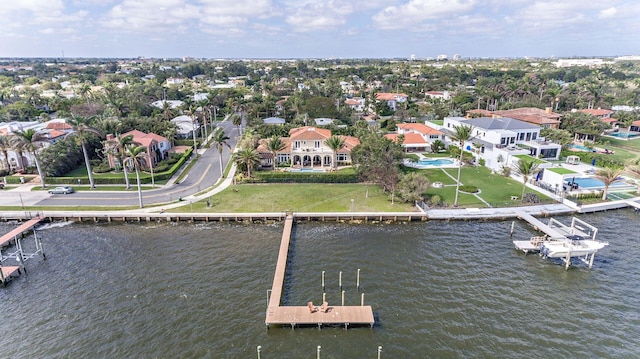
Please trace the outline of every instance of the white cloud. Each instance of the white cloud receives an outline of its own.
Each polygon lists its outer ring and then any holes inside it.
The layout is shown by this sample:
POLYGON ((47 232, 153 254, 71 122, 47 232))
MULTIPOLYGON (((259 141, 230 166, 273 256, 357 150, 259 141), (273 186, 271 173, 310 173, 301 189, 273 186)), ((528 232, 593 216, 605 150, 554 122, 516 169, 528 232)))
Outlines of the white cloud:
POLYGON ((402 29, 410 29, 415 26, 420 25, 430 21, 445 20, 453 16, 459 16, 467 13, 474 9, 477 0, 411 0, 408 2, 398 6, 390 6, 385 8, 372 17, 375 26, 381 29, 389 30, 402 29))
POLYGON ((163 31, 171 33, 186 29, 186 23, 190 20, 196 19, 201 15, 199 8, 183 0, 126 0, 111 8, 101 22, 103 26, 125 32, 132 32, 141 33, 163 31))
POLYGON ((345 24, 348 16, 354 13, 355 9, 353 5, 347 1, 321 0, 323 1, 305 1, 286 4, 285 12, 289 14, 285 19, 288 24, 293 26, 293 31, 304 32, 320 30, 332 30, 345 24))
POLYGON ((201 0, 201 13, 198 19, 203 30, 216 33, 227 32, 237 34, 245 32, 244 27, 251 23, 255 20, 269 17, 274 13, 272 1, 268 0, 201 0))
POLYGON ((609 18, 610 18, 616 15, 617 11, 618 10, 614 7, 611 7, 600 11, 598 17, 602 19, 609 18))

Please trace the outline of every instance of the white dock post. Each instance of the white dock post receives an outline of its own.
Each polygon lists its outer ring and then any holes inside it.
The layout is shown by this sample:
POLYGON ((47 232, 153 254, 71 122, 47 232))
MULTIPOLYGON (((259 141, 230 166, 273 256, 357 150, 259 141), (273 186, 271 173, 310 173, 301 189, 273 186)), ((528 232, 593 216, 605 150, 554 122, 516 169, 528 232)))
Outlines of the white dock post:
POLYGON ((345 293, 344 289, 341 293, 341 305, 344 306, 344 301, 345 293))
POLYGON ((339 274, 339 286, 341 290, 342 288, 342 271, 340 271, 339 274))
POLYGON ((322 286, 324 292, 325 286, 325 271, 322 271, 322 286))
POLYGON ((593 268, 592 267, 596 251, 595 253, 594 251, 591 255, 591 257, 589 261, 589 269, 593 268))
POLYGON ((565 270, 568 270, 570 263, 571 256, 571 252, 569 252, 571 251, 567 252, 567 255, 565 260, 566 262, 565 270))
POLYGON ((323 303, 326 302, 326 294, 324 291, 323 294, 322 299, 323 303))
POLYGON ((320 359, 321 346, 319 344, 317 347, 317 359, 320 359))
POLYGON ((382 346, 378 346, 377 351, 377 359, 381 359, 382 346))
POLYGON ((357 288, 359 291, 360 287, 360 270, 358 267, 357 272, 357 288))
POLYGON ((261 359, 261 349, 262 349, 260 345, 258 345, 257 348, 257 359, 261 359))
POLYGON ((515 221, 512 221, 510 233, 511 238, 512 237, 514 232, 515 221))
POLYGON ((361 306, 364 306, 364 293, 361 293, 361 306))

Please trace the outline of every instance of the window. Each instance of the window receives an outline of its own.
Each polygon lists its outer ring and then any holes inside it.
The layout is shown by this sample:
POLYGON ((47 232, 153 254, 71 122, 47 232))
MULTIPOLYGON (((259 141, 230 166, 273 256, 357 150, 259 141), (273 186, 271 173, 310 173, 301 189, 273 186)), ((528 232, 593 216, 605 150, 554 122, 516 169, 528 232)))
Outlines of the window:
POLYGON ((519 133, 518 136, 518 140, 520 141, 524 140, 524 133, 519 133))
POLYGON ((527 133, 526 136, 526 141, 530 141, 531 139, 531 133, 527 133))
POLYGON ((299 149, 301 144, 300 141, 294 141, 294 149, 299 149))
POLYGON ((337 156, 337 160, 340 161, 347 161, 347 154, 343 153, 338 153, 337 156))
POLYGON ((532 133, 532 140, 536 140, 537 138, 537 133, 533 132, 535 133, 532 133))
POLYGON ((321 142, 322 141, 314 141, 314 148, 320 148, 321 142))

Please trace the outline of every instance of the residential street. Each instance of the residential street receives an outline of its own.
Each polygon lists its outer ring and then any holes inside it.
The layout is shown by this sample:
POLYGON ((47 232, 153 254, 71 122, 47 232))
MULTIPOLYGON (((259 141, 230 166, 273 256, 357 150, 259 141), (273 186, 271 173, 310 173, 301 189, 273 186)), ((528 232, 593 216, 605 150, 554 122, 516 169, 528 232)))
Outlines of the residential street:
MULTIPOLYGON (((102 206, 106 205, 119 206, 138 206, 138 194, 134 180, 131 191, 81 191, 68 195, 57 194, 51 195, 44 191, 31 191, 32 186, 24 186, 11 190, 2 192, 0 200, 2 206, 32 206, 36 205, 51 206, 102 206)), ((197 151, 200 156, 195 164, 189 169, 189 173, 184 177, 181 183, 174 183, 173 179, 167 184, 151 190, 142 191, 144 206, 177 201, 180 197, 184 199, 215 185, 221 177, 220 168, 220 156, 216 147, 206 149, 202 148, 197 151)), ((229 121, 225 121, 218 124, 230 138, 229 145, 234 148, 239 138, 238 129, 229 121)), ((225 146, 223 153, 223 169, 231 158, 231 150, 225 146)))

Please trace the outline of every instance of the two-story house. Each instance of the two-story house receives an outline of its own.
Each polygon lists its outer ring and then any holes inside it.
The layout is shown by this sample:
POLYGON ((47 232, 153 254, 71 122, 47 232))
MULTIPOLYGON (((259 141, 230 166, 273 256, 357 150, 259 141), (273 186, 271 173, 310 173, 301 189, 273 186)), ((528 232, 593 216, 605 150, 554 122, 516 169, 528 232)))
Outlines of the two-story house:
MULTIPOLYGON (((511 159, 516 155, 529 155, 537 158, 559 160, 562 145, 548 141, 540 137, 540 126, 511 118, 501 117, 494 118, 484 117, 470 119, 459 117, 445 117, 442 129, 450 134, 455 131, 454 127, 462 125, 473 127, 472 137, 474 136, 472 140, 465 143, 464 150, 469 151, 479 151, 478 156, 484 159, 486 166, 497 170, 502 166, 508 166, 512 164, 511 159), (479 147, 473 145, 475 142, 479 147)), ((458 144, 448 138, 453 144, 458 144)))
MULTIPOLYGON (((289 137, 281 138, 286 147, 277 153, 278 163, 290 163, 292 168, 309 168, 328 169, 332 168, 333 158, 333 150, 326 145, 325 141, 332 136, 331 130, 308 126, 297 128, 289 130, 289 137)), ((337 165, 351 163, 351 150, 360 143, 357 138, 349 136, 341 136, 344 141, 344 146, 337 151, 337 165)), ((261 165, 265 167, 270 167, 273 163, 273 155, 266 147, 267 139, 260 139, 258 149, 261 157, 261 165)))
POLYGON ((400 103, 404 103, 408 101, 408 95, 401 93, 376 93, 376 101, 386 101, 387 105, 391 110, 395 111, 400 103))
POLYGON ((423 152, 431 151, 431 146, 436 140, 445 141, 445 135, 443 132, 420 123, 402 123, 397 125, 397 132, 387 134, 384 136, 395 141, 397 139, 401 136, 403 136, 402 146, 406 152, 416 151, 423 152))
MULTIPOLYGON (((146 165, 149 167, 155 167, 160 160, 166 159, 171 148, 171 142, 164 137, 153 133, 147 133, 137 130, 133 130, 119 136, 124 137, 131 135, 133 137, 132 141, 137 144, 145 147, 147 155, 146 158, 146 165)), ((107 159, 111 167, 116 167, 116 159, 113 154, 109 154, 107 159)), ((109 134, 106 137, 107 141, 115 139, 115 135, 109 134)))

